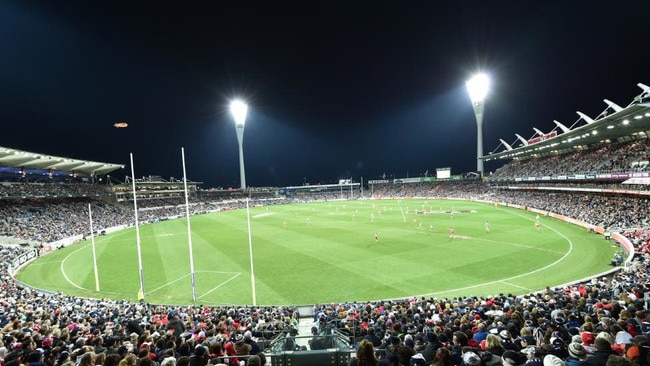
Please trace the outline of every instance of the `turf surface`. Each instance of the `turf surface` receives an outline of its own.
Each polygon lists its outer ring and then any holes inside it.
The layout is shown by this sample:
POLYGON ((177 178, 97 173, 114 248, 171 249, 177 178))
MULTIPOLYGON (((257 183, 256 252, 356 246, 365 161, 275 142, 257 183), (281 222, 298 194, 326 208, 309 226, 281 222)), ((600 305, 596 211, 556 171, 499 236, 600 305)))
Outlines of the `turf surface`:
MULTIPOLYGON (((328 302, 362 301, 420 296, 447 297, 504 293, 521 294, 587 277, 607 270, 615 249, 610 242, 579 227, 546 217, 539 218, 540 230, 535 229, 536 215, 527 211, 482 203, 461 201, 412 199, 397 200, 338 201, 256 207, 250 207, 250 221, 256 301, 258 305, 298 305, 328 302), (486 232, 485 221, 490 223, 490 231, 486 232), (452 226, 456 236, 450 237, 452 226)), ((96 291, 91 240, 54 251, 38 259, 20 272, 17 279, 34 287, 78 296, 136 300, 140 283, 135 229, 130 229, 95 238, 95 247, 100 291, 96 291)), ((247 213, 245 209, 191 217, 191 224, 196 303, 207 305, 253 304, 247 213)), ((186 218, 140 226, 142 264, 146 301, 152 303, 191 304, 193 297, 186 218)))

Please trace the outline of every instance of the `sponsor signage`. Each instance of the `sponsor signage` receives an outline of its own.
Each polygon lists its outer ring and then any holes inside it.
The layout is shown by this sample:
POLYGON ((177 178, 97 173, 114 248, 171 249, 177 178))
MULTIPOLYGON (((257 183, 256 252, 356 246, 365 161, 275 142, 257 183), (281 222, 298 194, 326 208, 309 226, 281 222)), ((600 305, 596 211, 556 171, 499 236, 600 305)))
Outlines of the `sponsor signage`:
POLYGON ((26 252, 21 254, 12 261, 12 267, 14 270, 18 268, 28 262, 34 259, 38 256, 38 252, 36 248, 32 248, 26 252))

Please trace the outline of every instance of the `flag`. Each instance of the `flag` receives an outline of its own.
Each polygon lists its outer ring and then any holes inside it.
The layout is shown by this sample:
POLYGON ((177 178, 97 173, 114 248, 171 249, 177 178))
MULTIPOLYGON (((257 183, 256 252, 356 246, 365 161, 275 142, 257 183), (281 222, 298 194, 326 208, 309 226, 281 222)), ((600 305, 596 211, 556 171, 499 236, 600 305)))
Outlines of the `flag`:
POLYGON ((144 294, 141 288, 140 290, 139 288, 137 296, 138 297, 138 301, 140 301, 144 300, 144 294))
POLYGON ((382 176, 382 179, 386 179, 386 173, 384 172, 382 176))

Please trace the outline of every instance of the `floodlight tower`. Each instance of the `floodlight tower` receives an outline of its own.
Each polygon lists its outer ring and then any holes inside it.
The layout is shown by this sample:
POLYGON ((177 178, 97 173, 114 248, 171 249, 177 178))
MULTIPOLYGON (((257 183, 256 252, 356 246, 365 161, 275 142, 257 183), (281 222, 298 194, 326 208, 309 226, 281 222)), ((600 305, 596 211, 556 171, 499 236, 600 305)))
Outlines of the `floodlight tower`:
POLYGON ((246 189, 245 170, 244 166, 243 143, 243 136, 247 113, 248 108, 247 104, 242 101, 238 99, 234 100, 230 103, 230 111, 232 115, 235 122, 239 151, 240 177, 241 189, 246 189))
POLYGON ((476 75, 466 82, 466 86, 471 100, 476 120, 477 128, 477 170, 483 175, 483 143, 482 128, 484 108, 484 101, 489 88, 489 80, 487 75, 481 73, 476 75))

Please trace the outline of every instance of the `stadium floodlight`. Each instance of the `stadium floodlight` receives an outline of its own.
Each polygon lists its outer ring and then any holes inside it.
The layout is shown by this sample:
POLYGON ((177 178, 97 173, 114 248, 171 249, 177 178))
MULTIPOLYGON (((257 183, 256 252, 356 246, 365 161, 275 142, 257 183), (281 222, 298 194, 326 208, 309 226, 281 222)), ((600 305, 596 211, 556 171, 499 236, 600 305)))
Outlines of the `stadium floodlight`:
POLYGON ((247 104, 237 98, 230 103, 230 111, 232 115, 235 122, 239 151, 240 175, 240 179, 241 189, 246 189, 245 170, 244 166, 243 145, 243 136, 246 119, 248 108, 247 104))
POLYGON ((483 146, 482 127, 484 108, 484 103, 489 87, 489 79, 486 74, 481 73, 476 75, 466 82, 466 86, 473 106, 477 127, 477 169, 482 175, 483 171, 483 146))

